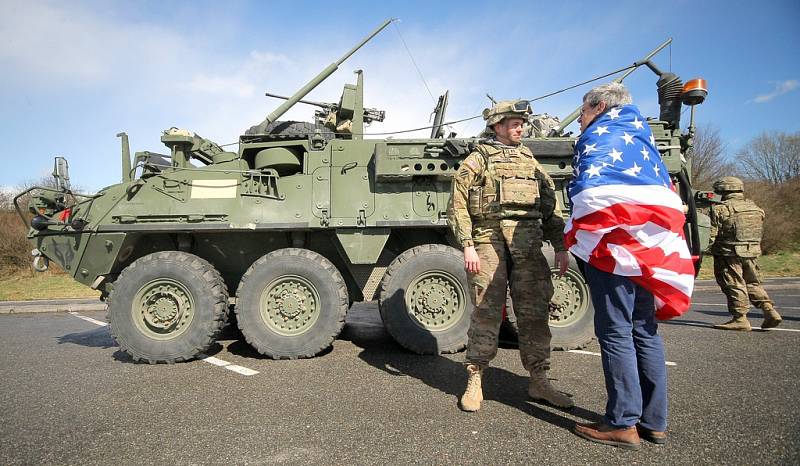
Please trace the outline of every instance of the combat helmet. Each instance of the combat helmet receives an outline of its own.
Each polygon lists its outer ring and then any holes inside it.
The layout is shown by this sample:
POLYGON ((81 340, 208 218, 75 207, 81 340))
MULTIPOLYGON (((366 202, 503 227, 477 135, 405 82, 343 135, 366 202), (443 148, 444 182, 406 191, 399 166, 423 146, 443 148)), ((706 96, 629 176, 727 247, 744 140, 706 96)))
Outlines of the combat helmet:
POLYGON ((505 118, 514 117, 526 120, 531 111, 530 102, 526 100, 507 100, 498 102, 492 107, 483 110, 482 114, 488 128, 500 122, 505 118))
POLYGON ((743 192, 743 184, 742 180, 736 177, 730 176, 720 178, 713 183, 713 189, 715 193, 720 194, 728 193, 733 192, 743 192))

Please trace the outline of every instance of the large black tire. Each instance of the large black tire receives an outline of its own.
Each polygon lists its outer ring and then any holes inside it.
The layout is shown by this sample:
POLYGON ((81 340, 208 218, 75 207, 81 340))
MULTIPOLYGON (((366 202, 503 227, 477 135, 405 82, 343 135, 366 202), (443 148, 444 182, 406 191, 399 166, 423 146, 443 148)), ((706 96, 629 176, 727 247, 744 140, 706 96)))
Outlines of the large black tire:
MULTIPOLYGON (((555 292, 550 308, 551 348, 557 350, 567 350, 583 348, 594 339, 594 310, 588 287, 576 261, 574 257, 570 256, 570 265, 564 276, 560 278, 552 262, 553 250, 545 247, 544 252, 550 266, 555 292)), ((508 297, 506 307, 507 319, 503 322, 502 334, 508 342, 518 334, 512 299, 508 297)))
POLYGON ((473 307, 468 292, 468 284, 462 252, 449 246, 437 244, 429 244, 412 248, 397 256, 387 269, 380 286, 379 303, 381 316, 386 330, 400 345, 418 354, 433 354, 458 352, 466 346, 468 328, 473 307))
POLYGON ((108 299, 108 316, 112 335, 122 350, 126 352, 136 361, 142 360, 151 363, 172 363, 193 359, 206 350, 215 340, 225 322, 228 303, 228 291, 218 271, 207 261, 189 253, 177 251, 165 251, 150 254, 136 260, 123 270, 115 282, 108 299))
POLYGON ((247 342, 260 353, 275 359, 292 359, 313 357, 330 346, 343 327, 348 306, 348 292, 343 278, 334 265, 324 257, 313 251, 296 248, 286 248, 274 251, 262 257, 252 264, 242 278, 237 291, 236 315, 239 327, 247 342))

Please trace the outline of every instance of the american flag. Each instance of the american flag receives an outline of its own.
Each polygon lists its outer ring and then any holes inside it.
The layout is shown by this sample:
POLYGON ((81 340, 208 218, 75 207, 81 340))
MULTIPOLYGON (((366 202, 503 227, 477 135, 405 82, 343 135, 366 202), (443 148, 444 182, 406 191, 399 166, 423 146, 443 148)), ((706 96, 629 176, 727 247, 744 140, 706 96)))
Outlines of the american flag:
POLYGON ((694 266, 684 235, 685 218, 681 199, 674 190, 667 170, 662 161, 649 126, 634 105, 626 105, 612 108, 593 122, 580 136, 575 146, 573 177, 568 187, 572 210, 565 229, 565 245, 576 256, 602 271, 625 276, 654 294, 657 308, 656 317, 663 320, 678 316, 689 309, 694 280, 694 266))

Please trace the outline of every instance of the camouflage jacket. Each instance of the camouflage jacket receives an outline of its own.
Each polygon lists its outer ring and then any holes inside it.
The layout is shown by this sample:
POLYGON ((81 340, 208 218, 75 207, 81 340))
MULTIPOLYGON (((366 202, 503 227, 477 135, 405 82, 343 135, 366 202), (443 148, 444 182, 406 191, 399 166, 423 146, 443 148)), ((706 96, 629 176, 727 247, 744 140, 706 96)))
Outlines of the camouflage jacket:
POLYGON ((484 234, 486 229, 499 224, 502 219, 525 220, 540 220, 544 239, 549 241, 557 252, 565 250, 563 239, 564 222, 559 213, 554 183, 525 145, 507 146, 490 139, 481 142, 463 162, 453 180, 450 204, 448 208, 448 219, 455 236, 463 248, 478 242, 489 242, 491 235, 484 234))
POLYGON ((725 196, 722 204, 712 206, 710 213, 711 227, 710 245, 708 251, 711 255, 728 256, 736 256, 746 258, 758 257, 761 253, 760 245, 762 237, 765 216, 764 211, 751 200, 745 199, 741 193, 732 193, 725 196))

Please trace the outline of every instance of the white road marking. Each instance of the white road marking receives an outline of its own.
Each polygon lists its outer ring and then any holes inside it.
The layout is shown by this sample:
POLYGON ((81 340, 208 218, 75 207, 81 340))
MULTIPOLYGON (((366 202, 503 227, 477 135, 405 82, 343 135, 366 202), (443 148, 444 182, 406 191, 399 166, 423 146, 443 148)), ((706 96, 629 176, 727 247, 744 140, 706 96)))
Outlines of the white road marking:
MULTIPOLYGON (((242 366, 232 364, 226 361, 210 356, 201 353, 197 358, 210 364, 224 368, 243 375, 248 376, 259 374, 259 372, 242 366)), ((75 312, 70 312, 68 313, 78 318, 99 326, 108 326, 108 323, 97 320, 89 317, 83 316, 75 312)))
POLYGON ((249 376, 259 374, 259 372, 245 367, 233 364, 215 357, 205 355, 205 354, 198 355, 198 359, 213 365, 227 369, 245 376, 249 376))
POLYGON ((68 313, 78 318, 89 322, 99 326, 108 326, 108 323, 104 322, 88 317, 80 315, 76 312, 70 312, 68 313))
POLYGON ((761 327, 753 326, 750 328, 766 331, 777 331, 796 332, 800 332, 800 329, 796 329, 778 328, 762 329, 761 327))
MULTIPOLYGON (((598 356, 601 356, 601 353, 594 352, 582 350, 568 350, 568 352, 579 354, 598 356)), ((676 362, 667 361, 666 360, 665 365, 670 366, 677 366, 676 362)))
MULTIPOLYGON (((707 303, 693 302, 692 305, 716 306, 721 307, 727 307, 727 304, 711 303, 707 303)), ((781 309, 785 309, 800 310, 800 307, 784 306, 779 306, 776 308, 781 309)))

